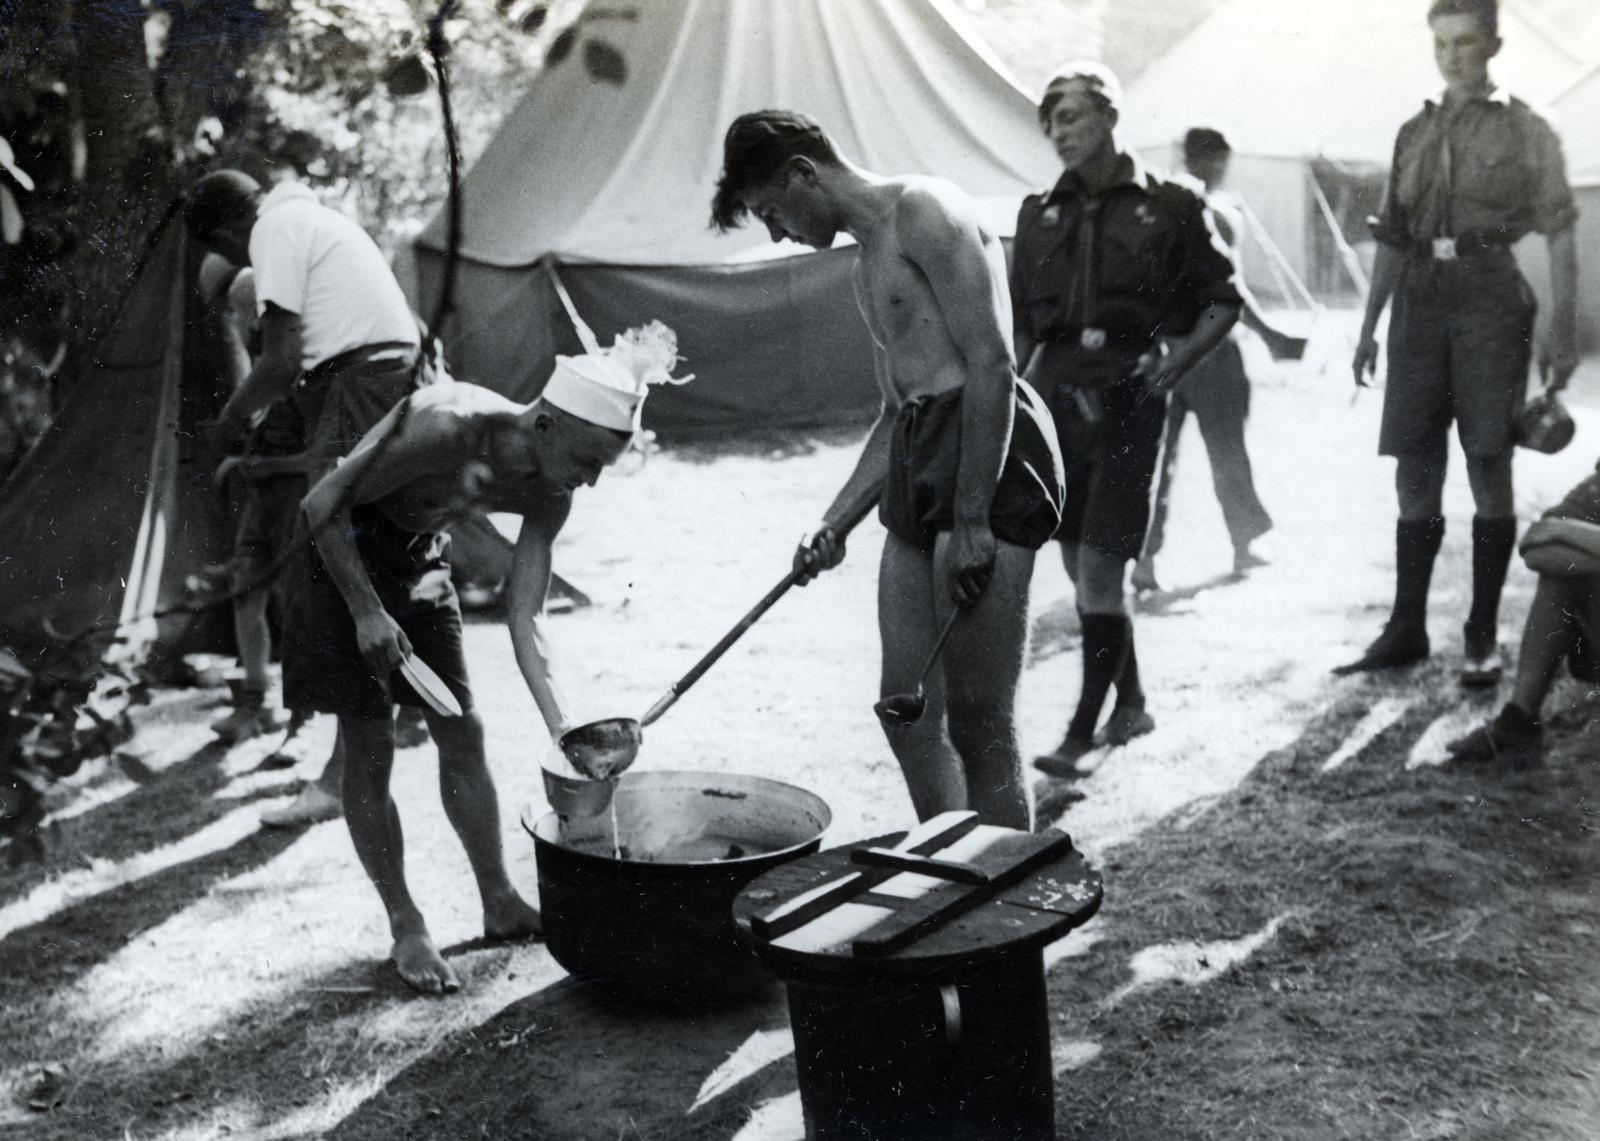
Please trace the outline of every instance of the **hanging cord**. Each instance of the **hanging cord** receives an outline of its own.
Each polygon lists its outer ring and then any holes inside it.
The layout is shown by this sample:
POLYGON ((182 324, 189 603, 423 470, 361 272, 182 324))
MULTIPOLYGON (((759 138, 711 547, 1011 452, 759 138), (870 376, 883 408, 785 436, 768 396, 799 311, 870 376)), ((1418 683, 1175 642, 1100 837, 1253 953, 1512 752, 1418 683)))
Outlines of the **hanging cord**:
MULTIPOLYGON (((221 594, 162 607, 124 619, 100 620, 71 635, 56 629, 47 615, 40 625, 52 638, 71 644, 138 625, 185 615, 195 618, 202 613, 267 588, 304 549, 351 504, 342 502, 314 531, 307 529, 304 513, 298 514, 291 538, 277 558, 252 579, 221 594)), ((432 329, 436 329, 453 308, 453 294, 461 235, 460 185, 460 156, 450 97, 447 58, 450 48, 444 32, 444 22, 453 14, 458 0, 444 0, 428 24, 427 50, 434 63, 448 156, 447 214, 448 222, 445 273, 432 329)), ((175 198, 147 242, 116 311, 120 315, 165 226, 172 223, 185 198, 181 195, 175 198)), ((375 462, 403 433, 410 411, 409 396, 399 403, 397 421, 378 443, 373 453, 375 462)), ((419 346, 418 369, 429 354, 430 333, 425 333, 419 346)))
POLYGON ((446 144, 448 185, 446 206, 447 226, 446 258, 439 297, 430 327, 431 336, 442 334, 444 322, 454 310, 454 294, 462 233, 462 214, 460 198, 460 152, 451 102, 448 61, 449 45, 444 32, 444 23, 454 12, 457 0, 442 0, 439 9, 429 21, 426 48, 434 64, 446 144))

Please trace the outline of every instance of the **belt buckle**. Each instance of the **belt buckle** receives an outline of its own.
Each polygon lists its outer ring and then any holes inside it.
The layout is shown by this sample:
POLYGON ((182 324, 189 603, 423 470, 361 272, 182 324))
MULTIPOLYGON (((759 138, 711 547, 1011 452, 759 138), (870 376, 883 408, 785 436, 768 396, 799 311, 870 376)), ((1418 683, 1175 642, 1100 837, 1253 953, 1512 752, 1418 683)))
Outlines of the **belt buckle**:
POLYGON ((1456 260, 1458 256, 1457 244, 1455 237, 1437 237, 1432 240, 1432 255, 1434 259, 1444 261, 1456 260))
POLYGON ((1104 348, 1107 342, 1107 334, 1105 329, 1094 327, 1086 327, 1081 330, 1080 337, 1080 346, 1087 351, 1098 351, 1104 348))

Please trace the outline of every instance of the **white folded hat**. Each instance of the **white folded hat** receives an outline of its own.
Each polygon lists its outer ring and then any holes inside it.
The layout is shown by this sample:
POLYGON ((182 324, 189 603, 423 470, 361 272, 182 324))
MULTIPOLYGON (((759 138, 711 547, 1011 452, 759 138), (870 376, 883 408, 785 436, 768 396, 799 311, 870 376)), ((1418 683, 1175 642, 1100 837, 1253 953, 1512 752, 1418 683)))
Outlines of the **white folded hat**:
POLYGON ((678 362, 675 333, 657 320, 619 335, 611 347, 575 356, 560 355, 541 395, 542 401, 589 422, 621 432, 637 431, 643 404, 651 384, 688 382, 693 376, 673 378, 670 371, 678 362))
POLYGON ((630 432, 635 429, 637 416, 647 390, 627 368, 605 356, 585 354, 576 356, 557 355, 555 367, 541 395, 545 402, 589 422, 618 431, 630 432))

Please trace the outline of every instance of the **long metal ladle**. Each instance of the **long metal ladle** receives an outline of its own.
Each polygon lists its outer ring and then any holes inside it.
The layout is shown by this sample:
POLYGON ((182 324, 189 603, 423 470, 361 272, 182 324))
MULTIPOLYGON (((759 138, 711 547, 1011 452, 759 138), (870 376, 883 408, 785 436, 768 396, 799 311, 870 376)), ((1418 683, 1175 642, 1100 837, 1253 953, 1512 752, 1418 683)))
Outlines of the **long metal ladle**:
MULTIPOLYGON (((571 728, 562 734, 558 743, 571 765, 589 781, 579 781, 546 771, 546 791, 552 795, 552 807, 566 815, 596 815, 605 810, 611 800, 609 790, 601 801, 599 790, 569 790, 558 787, 558 780, 568 786, 599 782, 610 785, 636 761, 642 739, 642 729, 658 720, 724 653, 792 587, 807 575, 803 569, 792 569, 638 719, 623 717, 601 719, 571 728), (559 795, 575 809, 566 813, 553 797, 559 795)), ((842 542, 876 505, 880 491, 874 488, 851 508, 847 515, 833 528, 837 541, 842 542)))
POLYGON ((918 676, 915 691, 896 693, 882 698, 874 704, 874 711, 886 727, 903 727, 919 722, 925 713, 927 701, 924 691, 924 681, 938 658, 961 612, 959 608, 951 613, 918 676))

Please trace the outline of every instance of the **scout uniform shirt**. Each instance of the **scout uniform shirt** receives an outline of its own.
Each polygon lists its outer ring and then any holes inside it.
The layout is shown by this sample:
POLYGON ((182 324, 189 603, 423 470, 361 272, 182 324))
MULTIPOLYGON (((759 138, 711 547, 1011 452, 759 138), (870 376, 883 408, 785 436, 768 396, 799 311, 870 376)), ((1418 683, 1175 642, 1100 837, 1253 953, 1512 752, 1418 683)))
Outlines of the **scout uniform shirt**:
POLYGON ((1545 121, 1517 99, 1490 88, 1476 95, 1430 101, 1400 128, 1380 213, 1370 221, 1374 236, 1406 257, 1393 298, 1388 337, 1388 375, 1379 440, 1379 454, 1398 456, 1432 454, 1452 419, 1457 422, 1462 448, 1469 457, 1508 455, 1513 445, 1513 422, 1525 394, 1534 322, 1535 300, 1512 255, 1511 245, 1530 232, 1558 233, 1572 227, 1576 214, 1557 136, 1545 121))
POLYGON ((1452 100, 1426 101, 1422 110, 1400 127, 1382 206, 1370 225, 1377 240, 1431 257, 1437 240, 1440 254, 1449 255, 1451 243, 1469 249, 1512 244, 1530 232, 1557 233, 1572 226, 1578 214, 1566 179, 1560 141, 1548 123, 1518 99, 1492 89, 1451 107, 1452 100))
POLYGON ((1067 171, 1051 190, 1026 197, 1018 215, 1012 273, 1014 316, 1019 342, 1063 344, 1069 351, 1059 358, 1074 376, 1039 375, 1043 387, 1066 381, 1087 388, 1118 380, 1160 336, 1190 333, 1202 311, 1213 303, 1242 304, 1232 280, 1233 266, 1208 218, 1202 197, 1183 182, 1155 175, 1133 156, 1123 155, 1115 182, 1098 195, 1089 196, 1075 173, 1067 171))

